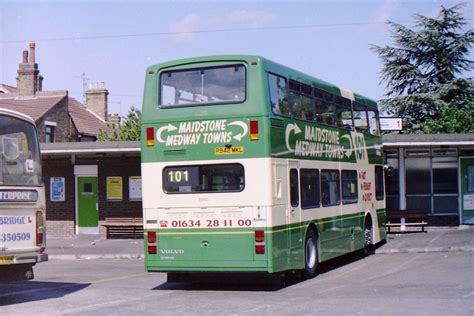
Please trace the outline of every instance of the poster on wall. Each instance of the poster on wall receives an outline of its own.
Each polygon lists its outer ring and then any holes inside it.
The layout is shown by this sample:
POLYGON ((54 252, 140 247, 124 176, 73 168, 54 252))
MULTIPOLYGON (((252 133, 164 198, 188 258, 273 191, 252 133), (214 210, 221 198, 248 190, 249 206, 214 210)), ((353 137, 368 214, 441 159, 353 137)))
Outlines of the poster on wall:
POLYGON ((65 201, 65 178, 63 177, 51 177, 50 180, 50 201, 55 202, 60 202, 65 201))
POLYGON ((468 194, 463 196, 463 206, 464 210, 474 210, 474 194, 468 194))
POLYGON ((142 191, 141 176, 133 176, 129 177, 129 200, 132 201, 141 201, 142 199, 142 191))
POLYGON ((122 201, 123 197, 122 190, 122 177, 107 177, 106 181, 107 183, 107 200, 110 201, 122 201))

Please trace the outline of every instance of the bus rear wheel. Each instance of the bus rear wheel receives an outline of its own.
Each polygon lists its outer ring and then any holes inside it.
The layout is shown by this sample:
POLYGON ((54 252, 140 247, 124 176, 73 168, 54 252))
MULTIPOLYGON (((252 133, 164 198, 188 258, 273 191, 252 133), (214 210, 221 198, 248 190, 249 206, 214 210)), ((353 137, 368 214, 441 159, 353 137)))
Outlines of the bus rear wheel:
POLYGON ((370 255, 374 253, 373 239, 373 235, 372 222, 370 218, 365 219, 364 232, 364 243, 363 254, 366 256, 370 255))
POLYGON ((317 273, 318 261, 318 253, 317 238, 315 233, 313 230, 309 230, 306 236, 305 245, 305 268, 303 272, 304 279, 309 279, 315 277, 317 273))

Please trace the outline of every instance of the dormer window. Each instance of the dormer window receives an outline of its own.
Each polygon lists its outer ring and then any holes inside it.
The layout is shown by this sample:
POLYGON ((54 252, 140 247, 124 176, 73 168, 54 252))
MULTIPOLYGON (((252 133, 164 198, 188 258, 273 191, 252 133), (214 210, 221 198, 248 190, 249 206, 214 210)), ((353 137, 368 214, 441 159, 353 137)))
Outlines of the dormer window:
POLYGON ((57 123, 55 122, 45 121, 45 143, 54 143, 55 129, 57 125, 57 123))

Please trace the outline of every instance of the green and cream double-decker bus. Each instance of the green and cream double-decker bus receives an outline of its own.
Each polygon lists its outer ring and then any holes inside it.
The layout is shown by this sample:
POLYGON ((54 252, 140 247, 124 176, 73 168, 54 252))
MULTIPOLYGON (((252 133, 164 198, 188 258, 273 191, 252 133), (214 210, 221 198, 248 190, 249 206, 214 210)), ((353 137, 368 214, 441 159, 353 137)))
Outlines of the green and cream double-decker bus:
POLYGON ((191 58, 154 65, 147 69, 142 116, 142 168, 146 271, 166 271, 172 276, 182 272, 258 272, 302 271, 307 278, 314 277, 318 263, 357 250, 370 251, 374 244, 386 239, 382 147, 376 102, 362 96, 258 56, 235 55, 191 58))

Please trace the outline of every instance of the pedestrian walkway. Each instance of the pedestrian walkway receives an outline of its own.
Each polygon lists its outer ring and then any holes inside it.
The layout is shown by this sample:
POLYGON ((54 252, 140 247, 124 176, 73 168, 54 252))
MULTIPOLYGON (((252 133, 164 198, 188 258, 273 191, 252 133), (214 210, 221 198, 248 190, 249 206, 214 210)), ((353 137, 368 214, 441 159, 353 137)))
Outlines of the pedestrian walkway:
POLYGON ((474 226, 461 226, 459 227, 440 228, 434 227, 427 227, 427 232, 410 232, 387 235, 387 242, 376 250, 376 254, 405 253, 434 252, 469 251, 474 251, 474 226))
POLYGON ((87 259, 143 259, 144 256, 143 239, 102 239, 97 235, 88 235, 83 234, 68 238, 57 238, 49 237, 47 240, 47 244, 46 251, 49 256, 49 260, 64 260, 87 259))
MULTIPOLYGON (((49 260, 104 259, 144 259, 144 248, 142 239, 101 239, 96 235, 77 235, 72 238, 48 238, 46 251, 49 256, 49 260)), ((474 226, 460 226, 462 227, 438 228, 427 228, 427 232, 415 232, 395 234, 389 234, 386 243, 377 248, 376 254, 406 253, 409 252, 429 252, 474 251, 474 226)))

